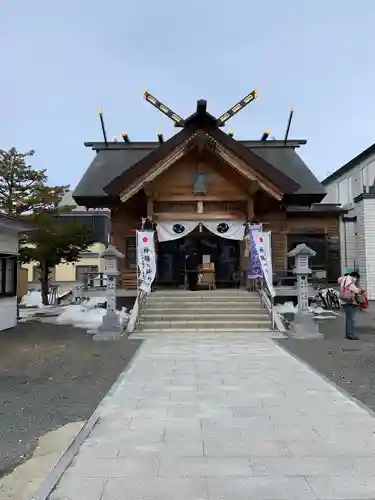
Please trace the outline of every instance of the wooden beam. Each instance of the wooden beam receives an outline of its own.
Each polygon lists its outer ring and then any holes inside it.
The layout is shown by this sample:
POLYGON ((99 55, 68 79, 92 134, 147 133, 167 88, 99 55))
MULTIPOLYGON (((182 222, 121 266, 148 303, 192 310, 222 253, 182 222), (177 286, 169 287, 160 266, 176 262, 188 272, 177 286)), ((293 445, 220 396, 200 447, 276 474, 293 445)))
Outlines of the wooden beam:
POLYGON ((284 193, 270 182, 251 169, 251 165, 249 165, 238 157, 227 150, 222 146, 218 142, 216 145, 216 151, 220 157, 236 170, 244 177, 250 180, 258 182, 262 190, 266 191, 269 194, 274 198, 278 200, 282 199, 284 193))
POLYGON ((258 182, 254 181, 252 181, 249 188, 248 192, 249 192, 251 196, 254 196, 261 188, 258 182))
POLYGON ((247 212, 248 220, 251 221, 254 217, 254 202, 253 198, 249 198, 247 204, 247 212))
POLYGON ((147 218, 152 221, 153 220, 154 212, 154 204, 153 200, 148 199, 147 202, 147 218))
POLYGON ((249 197, 245 194, 241 195, 228 195, 224 193, 222 197, 220 194, 210 195, 184 195, 180 194, 172 195, 162 195, 155 197, 155 201, 166 202, 213 202, 218 201, 222 202, 239 201, 247 201, 249 197))
POLYGON ((199 221, 208 220, 244 220, 244 215, 240 212, 217 212, 213 213, 205 213, 201 214, 193 213, 154 213, 154 220, 173 220, 180 221, 187 220, 185 221, 195 220, 199 221))
POLYGON ((151 183, 147 182, 145 182, 143 188, 145 193, 148 197, 153 196, 152 186, 151 183))
MULTIPOLYGON (((213 158, 215 161, 212 160, 212 156, 207 158, 212 170, 222 177, 224 177, 229 184, 236 186, 239 192, 238 193, 233 201, 238 201, 240 200, 247 201, 249 194, 249 188, 252 185, 258 189, 259 189, 258 182, 250 180, 248 176, 246 177, 240 172, 234 168, 235 167, 223 159, 220 155, 215 155, 213 158), (225 170, 223 173, 223 167, 225 170)), ((215 190, 215 195, 220 195, 220 191, 215 190)))
POLYGON ((164 158, 155 164, 155 166, 148 172, 135 181, 127 188, 123 190, 120 194, 120 198, 123 203, 130 199, 132 196, 142 189, 145 183, 149 183, 151 182, 162 173, 168 169, 174 163, 184 156, 185 152, 185 148, 186 144, 184 143, 178 147, 166 158, 164 158))

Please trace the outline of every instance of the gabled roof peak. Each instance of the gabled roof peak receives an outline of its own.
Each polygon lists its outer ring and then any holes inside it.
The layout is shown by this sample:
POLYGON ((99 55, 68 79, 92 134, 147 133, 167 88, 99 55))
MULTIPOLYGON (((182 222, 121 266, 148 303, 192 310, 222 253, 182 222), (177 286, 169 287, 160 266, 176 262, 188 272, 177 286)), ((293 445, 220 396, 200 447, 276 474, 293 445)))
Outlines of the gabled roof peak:
POLYGON ((193 126, 197 128, 204 128, 208 127, 212 129, 218 127, 218 120, 214 116, 207 112, 207 101, 203 99, 197 100, 197 106, 196 111, 184 120, 184 128, 187 128, 193 126))

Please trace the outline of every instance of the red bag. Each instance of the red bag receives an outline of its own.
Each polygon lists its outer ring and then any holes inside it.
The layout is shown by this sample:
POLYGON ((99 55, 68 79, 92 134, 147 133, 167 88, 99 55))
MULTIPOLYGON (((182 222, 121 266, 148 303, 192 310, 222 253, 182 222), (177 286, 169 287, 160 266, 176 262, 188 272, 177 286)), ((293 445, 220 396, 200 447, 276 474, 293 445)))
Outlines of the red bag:
POLYGON ((363 301, 359 306, 359 307, 361 310, 366 309, 369 307, 369 301, 366 293, 363 293, 363 301))

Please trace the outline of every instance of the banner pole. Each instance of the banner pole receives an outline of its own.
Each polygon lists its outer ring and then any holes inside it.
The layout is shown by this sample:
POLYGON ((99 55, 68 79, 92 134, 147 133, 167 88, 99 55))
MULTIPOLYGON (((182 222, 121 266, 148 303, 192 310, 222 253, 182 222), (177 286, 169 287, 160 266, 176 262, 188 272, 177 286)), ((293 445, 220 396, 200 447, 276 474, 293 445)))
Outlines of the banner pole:
POLYGON ((136 230, 136 263, 137 287, 137 291, 139 288, 139 260, 138 243, 138 230, 136 230))

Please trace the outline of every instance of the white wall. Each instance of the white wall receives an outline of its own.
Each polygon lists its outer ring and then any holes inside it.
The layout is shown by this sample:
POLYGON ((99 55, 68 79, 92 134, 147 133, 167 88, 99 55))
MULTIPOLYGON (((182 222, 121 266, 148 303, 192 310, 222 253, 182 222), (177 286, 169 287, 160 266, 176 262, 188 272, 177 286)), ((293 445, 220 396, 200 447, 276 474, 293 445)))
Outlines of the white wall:
POLYGON ((375 154, 356 165, 349 171, 334 180, 325 186, 327 193, 326 197, 323 199, 322 203, 341 203, 344 207, 348 205, 342 202, 343 196, 339 188, 346 183, 350 184, 349 190, 351 194, 351 200, 349 200, 349 206, 352 205, 353 199, 364 192, 363 185, 368 187, 373 185, 375 180, 375 154))
MULTIPOLYGON (((340 222, 340 245, 341 267, 342 273, 345 272, 346 268, 357 268, 359 259, 358 254, 358 240, 357 236, 358 230, 358 221, 348 222, 344 222, 342 219, 340 222)), ((358 216, 358 207, 354 205, 354 208, 350 210, 346 216, 347 218, 352 217, 358 216)))
POLYGON ((358 204, 358 248, 359 270, 361 277, 361 285, 366 289, 371 300, 375 300, 375 198, 363 198, 358 204))
POLYGON ((17 297, 0 297, 0 331, 16 326, 17 322, 17 297))
POLYGON ((364 186, 367 189, 375 183, 375 153, 365 160, 360 162, 351 169, 325 186, 327 194, 321 203, 339 203, 344 208, 348 210, 345 218, 357 217, 357 222, 348 222, 344 224, 341 220, 340 227, 341 267, 343 273, 346 268, 358 267, 362 268, 366 265, 365 256, 365 250, 364 246, 367 242, 361 233, 365 230, 362 224, 369 219, 363 219, 363 214, 359 213, 362 209, 354 203, 354 199, 364 192, 364 186), (345 193, 342 192, 344 187, 345 193))
MULTIPOLYGON (((17 323, 17 297, 0 297, 0 331, 15 326, 17 323)), ((13 231, 0 225, 0 253, 14 254, 18 254, 18 247, 19 237, 18 232, 13 231)))

